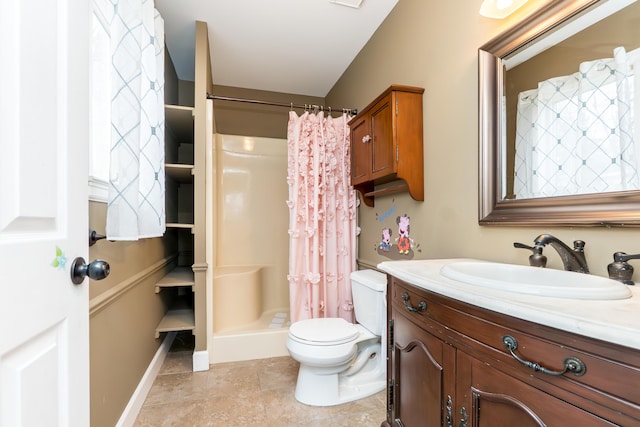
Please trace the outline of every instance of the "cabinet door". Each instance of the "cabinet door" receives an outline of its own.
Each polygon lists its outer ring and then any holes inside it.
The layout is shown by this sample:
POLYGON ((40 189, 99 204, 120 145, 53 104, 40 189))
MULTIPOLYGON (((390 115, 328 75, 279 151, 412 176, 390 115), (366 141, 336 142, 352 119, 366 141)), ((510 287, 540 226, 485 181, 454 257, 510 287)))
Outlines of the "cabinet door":
POLYGON ((356 122, 351 125, 351 184, 356 185, 370 180, 371 160, 371 146, 372 142, 371 127, 371 123, 368 116, 364 116, 356 122))
POLYGON ((401 315, 394 315, 394 337, 392 361, 393 407, 391 414, 391 425, 409 427, 443 426, 446 418, 446 413, 443 407, 448 397, 454 393, 448 388, 452 382, 453 368, 455 361, 455 350, 440 340, 423 330, 401 315))
POLYGON ((393 128, 393 115, 395 111, 392 104, 392 97, 391 94, 378 103, 372 111, 371 116, 372 139, 371 144, 371 179, 377 179, 391 174, 396 172, 395 166, 396 162, 396 152, 393 128))
POLYGON ((562 427, 571 426, 590 427, 615 426, 613 424, 579 408, 569 404, 532 386, 514 378, 507 374, 458 350, 457 355, 456 375, 457 381, 457 402, 454 426, 462 422, 466 416, 467 421, 465 425, 477 427, 498 427, 502 426, 535 427, 562 427))

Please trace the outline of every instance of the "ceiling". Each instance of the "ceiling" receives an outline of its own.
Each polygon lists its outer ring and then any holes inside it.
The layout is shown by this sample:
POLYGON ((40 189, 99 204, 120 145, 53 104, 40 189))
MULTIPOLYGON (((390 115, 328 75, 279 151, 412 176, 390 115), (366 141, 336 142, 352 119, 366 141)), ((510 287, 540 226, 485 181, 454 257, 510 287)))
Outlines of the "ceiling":
POLYGON ((331 1, 359 2, 359 0, 155 0, 156 7, 165 20, 165 42, 179 79, 192 81, 194 77, 194 58, 195 21, 205 21, 208 26, 214 84, 252 89, 322 97, 326 95, 394 7, 398 0, 362 0, 359 9, 338 4, 331 1))

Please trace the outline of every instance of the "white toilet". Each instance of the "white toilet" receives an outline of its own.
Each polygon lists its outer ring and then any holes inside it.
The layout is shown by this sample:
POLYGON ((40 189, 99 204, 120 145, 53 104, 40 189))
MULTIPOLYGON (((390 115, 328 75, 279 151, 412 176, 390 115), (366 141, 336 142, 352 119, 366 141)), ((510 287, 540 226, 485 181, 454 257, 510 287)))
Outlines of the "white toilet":
POLYGON ((289 329, 287 348, 291 356, 300 363, 295 395, 298 401, 305 404, 317 406, 332 406, 363 398, 383 390, 386 386, 386 275, 373 270, 362 270, 351 273, 351 281, 356 324, 352 324, 341 318, 322 318, 303 320, 292 324, 289 329))

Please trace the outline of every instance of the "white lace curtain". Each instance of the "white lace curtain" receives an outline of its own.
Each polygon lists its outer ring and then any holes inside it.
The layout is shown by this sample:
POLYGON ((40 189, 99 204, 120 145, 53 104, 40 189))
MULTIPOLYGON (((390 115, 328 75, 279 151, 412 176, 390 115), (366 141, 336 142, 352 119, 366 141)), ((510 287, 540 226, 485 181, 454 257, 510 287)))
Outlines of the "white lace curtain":
POLYGON ((539 83, 538 88, 519 93, 516 130, 516 147, 514 187, 516 199, 593 193, 640 188, 640 137, 637 114, 639 102, 636 91, 640 86, 639 73, 634 72, 639 63, 640 49, 627 53, 623 47, 615 48, 613 57, 581 63, 578 72, 567 76, 553 78, 539 83))
POLYGON ((142 238, 163 236, 165 230, 164 173, 164 23, 152 0, 94 0, 94 30, 97 25, 102 31, 94 32, 94 39, 102 37, 102 42, 93 43, 93 55, 105 58, 110 67, 104 82, 111 90, 102 90, 109 98, 105 99, 103 114, 110 116, 109 194, 108 199, 106 233, 109 240, 135 240, 142 238))

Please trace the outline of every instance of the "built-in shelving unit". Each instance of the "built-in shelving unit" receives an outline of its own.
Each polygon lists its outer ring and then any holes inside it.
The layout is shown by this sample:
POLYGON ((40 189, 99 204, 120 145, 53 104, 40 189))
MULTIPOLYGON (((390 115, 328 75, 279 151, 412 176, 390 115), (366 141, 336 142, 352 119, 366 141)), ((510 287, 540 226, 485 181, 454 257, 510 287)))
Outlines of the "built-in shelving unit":
POLYGON ((206 205, 205 201, 206 159, 206 148, 207 135, 213 134, 213 129, 207 127, 207 94, 213 91, 208 42, 207 24, 196 20, 195 57, 195 77, 193 82, 179 81, 169 56, 165 62, 165 163, 166 234, 164 239, 169 250, 173 255, 166 275, 157 282, 154 292, 166 303, 166 314, 156 327, 155 335, 158 339, 163 332, 191 331, 194 337, 193 371, 201 371, 209 369, 209 360, 207 348, 206 282, 208 269, 206 251, 206 205))
POLYGON ((167 293, 168 309, 165 315, 156 328, 155 335, 157 339, 164 332, 195 330, 194 301, 193 303, 195 281, 193 269, 193 263, 194 203, 194 108, 180 105, 165 105, 166 130, 165 135, 165 163, 166 219, 167 233, 173 233, 173 249, 176 253, 176 266, 155 285, 155 293, 167 293))

